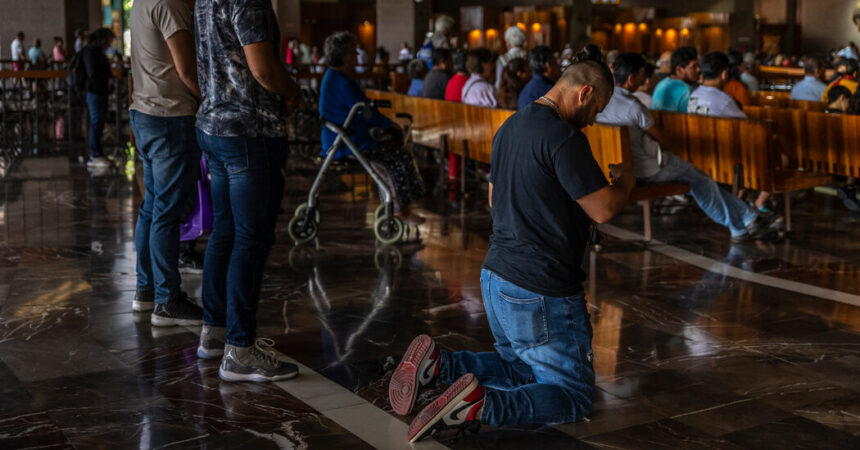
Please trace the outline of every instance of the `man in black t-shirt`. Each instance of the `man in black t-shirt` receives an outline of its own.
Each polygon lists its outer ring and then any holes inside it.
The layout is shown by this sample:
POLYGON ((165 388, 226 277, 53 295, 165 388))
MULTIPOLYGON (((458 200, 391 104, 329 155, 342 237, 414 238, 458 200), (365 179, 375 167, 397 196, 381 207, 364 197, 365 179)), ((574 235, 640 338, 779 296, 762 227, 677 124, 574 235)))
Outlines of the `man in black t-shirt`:
POLYGON ((592 222, 605 222, 622 210, 636 181, 631 162, 610 168, 617 183, 610 187, 594 158, 581 128, 592 124, 611 97, 614 86, 610 72, 602 62, 584 50, 546 95, 517 112, 502 125, 493 141, 490 180, 493 232, 481 276, 482 294, 489 324, 495 339, 496 352, 447 352, 439 349, 429 336, 423 335, 414 339, 391 379, 388 398, 398 414, 408 414, 419 391, 439 380, 452 386, 417 415, 409 429, 409 439, 413 442, 445 428, 470 428, 482 422, 494 426, 534 423, 559 423, 580 420, 590 412, 594 381, 591 344, 592 333, 582 286, 585 276, 580 267, 589 239, 592 222))

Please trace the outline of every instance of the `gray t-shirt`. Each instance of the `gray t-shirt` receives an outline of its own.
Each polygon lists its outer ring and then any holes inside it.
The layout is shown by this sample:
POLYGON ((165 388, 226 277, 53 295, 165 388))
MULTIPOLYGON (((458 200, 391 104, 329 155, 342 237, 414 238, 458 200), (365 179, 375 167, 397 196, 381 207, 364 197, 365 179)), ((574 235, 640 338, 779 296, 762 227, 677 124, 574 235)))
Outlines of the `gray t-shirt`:
POLYGON ((637 178, 646 178, 652 176, 660 170, 660 148, 658 143, 645 132, 647 130, 654 126, 654 120, 649 110, 635 97, 626 89, 616 86, 610 101, 605 108, 596 118, 597 123, 618 126, 628 126, 634 167, 637 178))
POLYGON ((727 118, 745 118, 747 117, 740 108, 735 100, 727 94, 718 88, 703 85, 698 87, 691 93, 688 105, 688 113, 727 118))
POLYGON ((180 79, 166 41, 177 32, 187 31, 193 34, 193 13, 185 0, 136 0, 130 14, 131 44, 131 67, 134 91, 132 95, 132 103, 129 108, 145 114, 162 117, 194 116, 197 110, 198 102, 191 92, 180 79))

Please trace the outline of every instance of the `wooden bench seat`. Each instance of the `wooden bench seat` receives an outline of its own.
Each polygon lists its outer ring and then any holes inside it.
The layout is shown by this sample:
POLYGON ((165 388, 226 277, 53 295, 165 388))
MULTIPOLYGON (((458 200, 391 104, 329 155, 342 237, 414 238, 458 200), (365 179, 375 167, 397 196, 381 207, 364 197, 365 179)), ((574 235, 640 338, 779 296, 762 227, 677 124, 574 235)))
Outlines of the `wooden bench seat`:
MULTIPOLYGON (((372 99, 383 99, 392 101, 392 108, 381 111, 394 120, 396 112, 407 112, 413 116, 413 142, 429 147, 445 149, 466 158, 489 164, 491 160, 492 140, 498 128, 516 111, 480 107, 451 102, 423 98, 376 90, 367 90, 367 96, 372 99)), ((589 141, 594 158, 609 178, 609 164, 617 164, 632 158, 627 128, 597 124, 583 130, 589 141)), ((631 200, 641 202, 645 219, 644 233, 647 239, 651 239, 650 212, 650 200, 688 192, 690 186, 681 182, 668 184, 638 185, 631 194, 631 200)))

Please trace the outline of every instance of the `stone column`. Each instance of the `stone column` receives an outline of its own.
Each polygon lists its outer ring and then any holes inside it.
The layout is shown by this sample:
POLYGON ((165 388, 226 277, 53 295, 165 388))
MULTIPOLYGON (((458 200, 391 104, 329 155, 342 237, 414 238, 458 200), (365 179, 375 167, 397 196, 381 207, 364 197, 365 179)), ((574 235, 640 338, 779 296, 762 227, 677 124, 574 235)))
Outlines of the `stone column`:
POLYGON ((787 26, 786 33, 783 44, 783 52, 788 55, 794 55, 799 51, 796 47, 797 25, 797 0, 786 0, 786 22, 787 26))
POLYGON ((407 41, 415 52, 422 42, 416 42, 416 18, 417 8, 414 0, 376 0, 376 25, 377 46, 383 46, 389 51, 392 61, 396 61, 402 42, 407 41))
POLYGON ((567 19, 568 23, 568 37, 567 42, 571 44, 571 48, 576 52, 591 40, 593 14, 592 16, 592 5, 590 0, 571 0, 570 14, 567 19))
POLYGON ((754 7, 754 2, 747 0, 734 0, 734 7, 731 20, 731 44, 734 49, 738 49, 743 45, 750 51, 755 51, 756 42, 754 42, 755 28, 754 18, 755 14, 754 7))
POLYGON ((277 16, 280 29, 283 38, 298 39, 301 37, 301 0, 272 0, 273 8, 277 16))

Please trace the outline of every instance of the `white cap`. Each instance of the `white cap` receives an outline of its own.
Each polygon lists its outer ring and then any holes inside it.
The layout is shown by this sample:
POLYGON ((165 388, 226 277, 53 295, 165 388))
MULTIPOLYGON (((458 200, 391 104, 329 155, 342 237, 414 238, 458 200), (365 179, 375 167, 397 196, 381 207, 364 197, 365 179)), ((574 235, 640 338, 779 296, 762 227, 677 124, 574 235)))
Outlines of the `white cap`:
POLYGON ((506 42, 514 46, 521 46, 526 40, 526 35, 523 30, 516 26, 509 26, 505 31, 504 37, 506 42))

